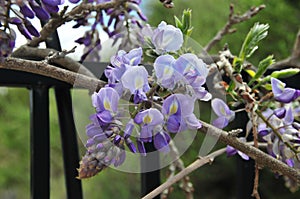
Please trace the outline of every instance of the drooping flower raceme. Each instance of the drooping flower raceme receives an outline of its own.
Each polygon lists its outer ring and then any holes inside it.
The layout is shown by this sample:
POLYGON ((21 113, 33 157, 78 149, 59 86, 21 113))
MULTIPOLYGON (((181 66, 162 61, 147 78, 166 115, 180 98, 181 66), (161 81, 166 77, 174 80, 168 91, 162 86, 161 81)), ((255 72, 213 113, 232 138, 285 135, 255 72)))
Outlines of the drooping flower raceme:
POLYGON ((79 174, 78 178, 87 178, 95 175, 103 169, 108 166, 112 164, 115 166, 121 165, 125 160, 126 155, 124 149, 124 141, 128 145, 134 150, 134 146, 130 143, 131 139, 126 139, 120 135, 122 123, 116 118, 118 106, 119 98, 120 98, 117 92, 113 88, 109 87, 103 87, 99 92, 92 95, 92 99, 93 105, 96 110, 96 114, 91 115, 90 119, 92 123, 86 126, 86 134, 88 138, 86 145, 87 151, 85 155, 80 163, 79 174))
POLYGON ((300 90, 295 89, 291 88, 285 88, 286 84, 275 78, 271 78, 272 92, 273 90, 274 97, 277 101, 285 103, 288 103, 295 100, 296 99, 300 96, 300 90))
POLYGON ((212 107, 213 110, 218 117, 218 118, 213 121, 213 125, 219 128, 225 128, 228 124, 229 122, 233 120, 235 116, 235 112, 230 110, 227 104, 222 100, 218 98, 214 98, 211 103, 212 107))

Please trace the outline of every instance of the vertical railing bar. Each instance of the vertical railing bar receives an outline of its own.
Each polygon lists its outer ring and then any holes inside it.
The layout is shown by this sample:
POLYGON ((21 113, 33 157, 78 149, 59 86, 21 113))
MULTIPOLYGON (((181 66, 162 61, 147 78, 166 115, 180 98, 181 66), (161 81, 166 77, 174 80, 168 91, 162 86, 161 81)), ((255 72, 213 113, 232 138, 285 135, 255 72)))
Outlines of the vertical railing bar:
POLYGON ((31 89, 30 94, 30 114, 31 118, 30 135, 31 142, 30 146, 31 156, 31 178, 30 182, 31 186, 31 199, 46 199, 50 198, 50 156, 49 117, 49 89, 45 86, 36 86, 31 89))
POLYGON ((79 168, 79 153, 78 149, 76 132, 73 115, 72 110, 72 101, 70 92, 69 88, 55 88, 55 93, 59 118, 60 127, 61 131, 61 136, 63 153, 65 177, 67 190, 67 198, 72 199, 82 199, 82 189, 80 180, 76 179, 77 173, 76 168, 79 168))
MULTIPOLYGON (((72 101, 70 91, 70 87, 60 88, 55 87, 55 93, 58 112, 60 127, 61 140, 62 146, 64 166, 65 180, 66 187, 67 191, 67 198, 72 199, 83 199, 82 192, 81 180, 76 179, 77 173, 76 168, 80 167, 79 166, 79 154, 77 141, 76 130, 74 121, 73 112, 72 101)), ((62 50, 59 37, 57 30, 52 33, 52 34, 46 42, 47 48, 51 48, 60 51, 62 50)), ((41 21, 42 26, 47 22, 41 21)))
MULTIPOLYGON (((160 168, 159 154, 160 153, 156 152, 148 155, 144 157, 142 155, 141 160, 141 195, 143 196, 150 192, 160 185, 160 172, 159 168, 160 168)), ((152 152, 156 150, 153 145, 153 143, 145 143, 145 148, 147 152, 152 152)), ((160 196, 157 196, 153 199, 160 199, 160 196)))

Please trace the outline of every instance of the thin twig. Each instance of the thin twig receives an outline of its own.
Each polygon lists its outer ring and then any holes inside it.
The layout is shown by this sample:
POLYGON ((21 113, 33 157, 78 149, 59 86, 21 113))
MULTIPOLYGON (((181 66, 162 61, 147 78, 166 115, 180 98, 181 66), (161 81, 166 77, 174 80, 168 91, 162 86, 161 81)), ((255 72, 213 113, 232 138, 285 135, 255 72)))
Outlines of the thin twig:
POLYGON ((202 157, 198 159, 192 163, 187 167, 183 170, 178 173, 172 178, 165 182, 142 198, 143 199, 151 199, 153 198, 172 185, 180 180, 185 176, 189 174, 198 168, 208 163, 210 163, 218 156, 224 153, 227 150, 224 148, 222 149, 220 149, 204 157, 202 157))
MULTIPOLYGON (((181 158, 180 157, 178 150, 174 142, 171 140, 169 144, 170 148, 170 154, 174 160, 174 161, 170 167, 170 175, 167 180, 173 178, 173 177, 175 174, 177 168, 180 171, 184 170, 185 168, 184 164, 181 158)), ((185 176, 182 180, 182 186, 179 187, 185 192, 186 196, 186 198, 191 199, 193 199, 193 195, 194 189, 189 177, 187 176, 185 176)), ((163 193, 166 197, 169 193, 170 195, 170 188, 168 188, 163 193)))
POLYGON ((263 9, 265 8, 265 5, 261 5, 257 7, 254 7, 247 11, 242 15, 234 15, 234 7, 232 3, 230 6, 230 11, 227 23, 225 25, 215 36, 204 48, 204 50, 208 52, 211 48, 219 42, 226 34, 230 34, 235 32, 236 30, 231 28, 234 25, 250 19, 257 14, 263 9))
MULTIPOLYGON (((257 121, 258 117, 256 113, 254 108, 251 113, 252 127, 253 136, 254 140, 254 147, 258 148, 258 132, 257 130, 258 126, 257 121)), ((255 176, 254 180, 252 196, 253 196, 257 199, 260 199, 260 196, 258 191, 259 181, 259 165, 256 160, 255 163, 255 176)))

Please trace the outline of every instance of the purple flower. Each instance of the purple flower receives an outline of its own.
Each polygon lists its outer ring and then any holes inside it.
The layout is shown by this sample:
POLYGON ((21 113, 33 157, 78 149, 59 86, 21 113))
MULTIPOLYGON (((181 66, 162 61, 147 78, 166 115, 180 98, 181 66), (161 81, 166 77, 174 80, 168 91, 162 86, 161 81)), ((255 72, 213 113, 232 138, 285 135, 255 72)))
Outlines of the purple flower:
POLYGON ((148 109, 138 113, 135 117, 134 119, 135 123, 140 125, 140 127, 141 127, 139 140, 143 142, 151 142, 152 140, 152 135, 158 132, 155 132, 155 127, 163 124, 163 116, 160 111, 154 108, 149 108, 151 109, 148 109))
POLYGON ((94 107, 96 108, 97 114, 96 114, 98 119, 99 119, 100 124, 105 125, 105 124, 109 124, 113 119, 113 118, 117 111, 118 107, 118 103, 120 98, 118 93, 113 88, 109 87, 103 87, 105 88, 101 88, 99 92, 92 95, 92 102, 94 107))
POLYGON ((154 147, 158 150, 166 153, 170 151, 169 145, 168 145, 171 139, 168 133, 161 131, 157 133, 156 134, 154 137, 154 147))
POLYGON ((230 121, 234 119, 235 115, 235 112, 230 110, 226 103, 220 99, 218 98, 214 98, 211 103, 212 104, 212 108, 215 113, 218 117, 218 118, 213 121, 213 125, 217 127, 222 129, 223 128, 227 126, 230 121))
POLYGON ((18 24, 17 27, 21 34, 27 38, 27 39, 31 40, 32 39, 31 35, 24 25, 22 24, 18 24))
MULTIPOLYGON (((237 154, 242 158, 245 160, 249 160, 249 156, 248 156, 242 152, 237 150, 234 148, 228 145, 227 144, 226 150, 227 156, 232 156, 236 154, 237 154)), ((242 137, 238 139, 240 139, 240 141, 245 142, 246 142, 246 139, 242 137)))
POLYGON ((50 17, 49 13, 42 7, 34 1, 29 1, 30 6, 36 15, 40 20, 48 20, 50 17))
POLYGON ((55 6, 62 5, 64 2, 64 0, 42 0, 42 2, 46 4, 51 6, 55 6))
POLYGON ((191 97, 187 95, 179 94, 174 94, 165 99, 163 103, 162 109, 162 113, 166 116, 167 120, 166 124, 167 126, 167 130, 172 133, 176 133, 189 129, 196 129, 201 128, 202 125, 193 113, 194 107, 194 99, 191 97))
POLYGON ((118 51, 117 55, 111 57, 111 65, 113 66, 108 66, 104 71, 109 83, 115 83, 121 80, 122 75, 125 73, 126 69, 130 67, 131 66, 138 66, 140 63, 142 58, 142 54, 143 54, 142 48, 134 48, 136 49, 132 49, 130 52, 126 53, 126 52, 122 50, 118 51))
POLYGON ((147 100, 147 97, 145 93, 146 92, 150 89, 148 82, 148 73, 146 69, 142 66, 134 66, 127 69, 121 78, 121 82, 124 88, 126 88, 130 90, 131 94, 134 94, 134 103, 139 103, 139 102, 147 100))
POLYGON ((164 87, 169 89, 173 89, 177 84, 182 87, 184 84, 188 94, 195 96, 195 98, 202 100, 207 101, 211 99, 211 94, 202 86, 205 84, 208 73, 208 70, 204 62, 195 55, 190 53, 181 55, 176 61, 173 56, 169 55, 162 55, 157 58, 154 63, 154 68, 156 77, 159 84, 164 87))
POLYGON ((285 88, 286 84, 275 78, 271 78, 272 92, 273 90, 274 97, 277 101, 285 103, 288 103, 295 100, 296 99, 300 96, 300 90, 298 90, 291 88, 285 88))
POLYGON ((158 83, 162 86, 166 88, 173 89, 175 85, 175 84, 178 80, 178 78, 176 78, 176 74, 177 74, 174 68, 175 59, 173 56, 169 55, 162 55, 155 59, 154 66, 155 74, 157 78, 158 83))
POLYGON ((70 0, 68 1, 74 4, 79 2, 81 0, 70 0))
POLYGON ((26 20, 25 22, 25 26, 29 33, 34 36, 37 37, 41 36, 40 35, 40 34, 36 29, 31 23, 29 20, 26 20))
POLYGON ((50 13, 57 13, 59 11, 59 7, 58 6, 63 4, 64 2, 64 0, 42 0, 41 2, 44 8, 50 13))
POLYGON ((163 20, 153 32, 152 38, 152 42, 155 48, 156 53, 161 54, 168 52, 175 51, 179 50, 181 47, 183 43, 183 36, 181 30, 171 25, 167 25, 163 20))
POLYGON ((136 153, 137 152, 136 148, 134 144, 130 138, 126 138, 128 139, 125 139, 125 142, 127 146, 132 153, 136 153))
POLYGON ((19 2, 18 3, 18 4, 20 8, 20 12, 26 17, 30 18, 34 18, 35 14, 34 13, 25 2, 21 1, 19 2))
POLYGON ((183 81, 184 81, 188 84, 187 86, 192 88, 196 97, 197 98, 202 100, 207 101, 211 99, 211 94, 206 91, 204 87, 201 86, 205 84, 208 73, 208 70, 205 63, 195 55, 190 53, 188 53, 180 56, 176 61, 174 67, 176 71, 184 77, 183 81))
POLYGON ((138 140, 137 139, 137 144, 138 150, 141 155, 146 156, 146 150, 143 142, 138 140))

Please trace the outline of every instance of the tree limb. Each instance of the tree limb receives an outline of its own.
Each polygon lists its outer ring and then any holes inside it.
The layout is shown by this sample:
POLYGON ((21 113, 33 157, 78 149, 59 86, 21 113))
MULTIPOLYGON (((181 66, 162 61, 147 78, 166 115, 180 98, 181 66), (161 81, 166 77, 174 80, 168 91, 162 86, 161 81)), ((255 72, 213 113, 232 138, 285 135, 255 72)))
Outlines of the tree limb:
MULTIPOLYGON (((47 49, 49 48, 43 49, 37 48, 24 45, 15 50, 11 56, 17 58, 25 59, 30 60, 42 61, 52 53, 59 53, 59 52, 53 49, 47 49)), ((49 64, 53 64, 77 73, 77 72, 84 75, 95 78, 94 74, 88 70, 85 66, 72 59, 68 57, 60 57, 53 59, 49 60, 49 64)))
POLYGON ((105 86, 106 82, 104 82, 95 78, 92 78, 82 74, 77 73, 64 69, 53 66, 42 61, 33 61, 16 58, 7 58, 4 62, 0 62, 0 68, 15 70, 33 73, 53 78, 68 83, 77 87, 88 89, 91 92, 97 91, 101 88, 105 86))
POLYGON ((207 133, 209 129, 209 132, 210 135, 218 137, 220 141, 229 145, 246 154, 256 161, 260 166, 264 166, 269 167, 272 171, 289 177, 300 183, 300 172, 297 170, 292 168, 262 151, 261 150, 249 145, 245 144, 235 137, 229 136, 227 132, 217 128, 209 124, 202 121, 201 122, 203 127, 199 130, 203 133, 207 133))
POLYGON ((227 23, 225 25, 204 48, 204 50, 207 52, 223 38, 226 34, 230 34, 235 32, 236 30, 231 28, 234 25, 243 22, 250 19, 257 14, 263 9, 265 8, 265 5, 261 5, 257 7, 254 7, 247 11, 242 15, 234 15, 234 7, 232 3, 230 6, 230 11, 227 23))

